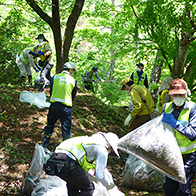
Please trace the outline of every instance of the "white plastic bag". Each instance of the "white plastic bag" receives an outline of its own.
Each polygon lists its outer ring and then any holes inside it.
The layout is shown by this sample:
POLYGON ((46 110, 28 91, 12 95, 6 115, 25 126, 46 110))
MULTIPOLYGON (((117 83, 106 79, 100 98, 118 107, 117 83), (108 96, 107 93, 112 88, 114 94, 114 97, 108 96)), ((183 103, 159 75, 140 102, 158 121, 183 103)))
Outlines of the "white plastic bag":
POLYGON ((31 196, 68 196, 66 184, 66 182, 57 176, 49 176, 45 179, 44 179, 34 188, 32 193, 31 196))
POLYGON ((24 181, 23 191, 26 195, 30 195, 35 186, 39 183, 40 179, 44 178, 45 172, 43 170, 43 166, 45 154, 44 149, 41 145, 37 144, 36 143, 33 157, 31 163, 31 165, 26 174, 25 183, 24 181))
POLYGON ((35 93, 27 91, 22 91, 20 94, 20 96, 19 101, 29 103, 35 105, 39 108, 43 108, 47 107, 47 109, 50 105, 50 103, 48 102, 46 102, 46 95, 44 91, 39 93, 35 93))
POLYGON ((173 134, 172 127, 168 124, 162 122, 162 115, 155 118, 144 124, 133 131, 122 137, 119 141, 118 148, 128 153, 131 153, 143 160, 155 168, 159 170, 169 177, 173 179, 182 183, 186 183, 186 178, 185 174, 183 161, 181 153, 176 140, 173 134))
POLYGON ((122 185, 123 186, 136 189, 138 190, 154 192, 161 192, 163 189, 163 185, 165 180, 165 176, 160 172, 145 162, 138 158, 132 154, 130 154, 126 162, 125 167, 123 174, 122 185))
MULTIPOLYGON (((48 178, 44 179, 34 188, 32 193, 31 196, 68 196, 66 182, 60 178, 56 176, 48 176, 48 178)), ((94 182, 95 189, 93 193, 93 196, 124 196, 124 195, 121 191, 120 192, 116 186, 112 189, 108 190, 102 184, 102 183, 94 179, 93 180, 93 184, 94 182)))

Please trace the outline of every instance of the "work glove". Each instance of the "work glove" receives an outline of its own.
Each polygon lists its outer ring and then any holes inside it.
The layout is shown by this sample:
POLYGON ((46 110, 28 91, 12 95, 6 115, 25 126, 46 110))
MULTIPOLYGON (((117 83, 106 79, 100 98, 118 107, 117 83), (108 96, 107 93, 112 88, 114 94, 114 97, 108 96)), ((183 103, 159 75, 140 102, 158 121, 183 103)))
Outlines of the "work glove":
POLYGON ((163 115, 162 122, 164 122, 171 125, 175 130, 177 126, 178 125, 181 123, 179 121, 175 119, 173 114, 172 113, 168 113, 164 112, 163 115))
POLYGON ((117 186, 112 187, 114 188, 108 190, 108 192, 109 196, 113 196, 116 195, 120 196, 124 196, 124 194, 120 191, 118 190, 117 186))
POLYGON ((43 67, 43 63, 40 59, 38 62, 39 66, 43 67))
POLYGON ((44 55, 44 52, 40 51, 38 51, 38 54, 43 55, 44 55))
POLYGON ((130 113, 125 120, 124 123, 125 126, 127 126, 132 118, 130 113))
POLYGON ((32 51, 31 51, 28 53, 32 55, 35 56, 35 53, 32 51))
POLYGON ((38 70, 35 66, 34 69, 36 72, 37 73, 41 70, 38 70))
POLYGON ((35 65, 36 67, 40 72, 41 68, 36 64, 35 65))

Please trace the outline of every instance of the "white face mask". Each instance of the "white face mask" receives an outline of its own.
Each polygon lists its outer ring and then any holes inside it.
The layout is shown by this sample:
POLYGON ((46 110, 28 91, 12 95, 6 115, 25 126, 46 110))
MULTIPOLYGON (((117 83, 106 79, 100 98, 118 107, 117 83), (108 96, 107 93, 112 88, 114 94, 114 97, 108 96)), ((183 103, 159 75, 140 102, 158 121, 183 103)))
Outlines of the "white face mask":
POLYGON ((182 106, 183 105, 185 101, 185 97, 175 97, 177 98, 173 98, 173 102, 174 102, 176 106, 182 106))
POLYGON ((137 67, 137 71, 141 72, 141 68, 137 67))
POLYGON ((38 39, 39 44, 40 43, 43 42, 43 39, 38 39))

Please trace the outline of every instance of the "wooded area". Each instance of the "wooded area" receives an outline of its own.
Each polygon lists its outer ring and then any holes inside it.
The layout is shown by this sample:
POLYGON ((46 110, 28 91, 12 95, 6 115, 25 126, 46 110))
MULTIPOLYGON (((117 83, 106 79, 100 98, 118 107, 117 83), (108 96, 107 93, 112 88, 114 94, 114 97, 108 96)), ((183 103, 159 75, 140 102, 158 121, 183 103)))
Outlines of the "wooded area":
MULTIPOLYGON (((39 45, 35 38, 40 34, 44 34, 50 45, 53 51, 52 57, 56 65, 52 69, 53 75, 62 71, 64 63, 68 61, 74 62, 78 71, 74 76, 77 81, 78 86, 83 87, 81 75, 85 73, 86 70, 90 71, 92 67, 97 66, 99 76, 108 82, 94 84, 95 90, 95 96, 101 100, 104 104, 114 107, 119 106, 127 106, 130 99, 126 92, 120 91, 121 87, 121 80, 125 78, 130 77, 132 72, 136 69, 136 63, 140 62, 144 64, 144 72, 148 74, 149 89, 156 103, 156 93, 158 88, 165 77, 181 78, 186 81, 191 92, 191 99, 196 102, 196 57, 195 53, 196 45, 195 41, 196 23, 196 2, 192 0, 147 0, 143 1, 135 0, 71 0, 66 1, 62 0, 0 0, 0 74, 0 85, 6 85, 17 88, 21 84, 20 79, 20 71, 16 63, 16 58, 25 48, 39 45)), ((33 81, 40 75, 32 69, 33 77, 33 81)), ((6 119, 2 110, 0 116, 3 121, 6 119)), ((11 98, 6 96, 8 99, 8 106, 11 102, 11 98)))
MULTIPOLYGON (((151 83, 151 90, 160 85, 158 81, 169 75, 175 78, 179 77, 185 79, 188 83, 189 87, 193 92, 196 84, 194 79, 195 71, 194 67, 195 57, 194 53, 195 45, 195 5, 194 1, 162 1, 151 0, 143 1, 131 1, 115 0, 91 1, 85 0, 67 1, 49 0, 43 1, 25 0, 3 2, 2 0, 0 4, 1 14, 1 24, 0 28, 1 34, 1 71, 0 82, 7 84, 16 84, 19 78, 18 68, 16 67, 15 58, 24 48, 37 45, 35 38, 40 33, 45 34, 50 43, 53 47, 53 58, 57 67, 52 69, 54 74, 60 72, 64 63, 69 60, 75 62, 79 72, 77 76, 78 81, 81 81, 81 74, 95 66, 97 66, 102 77, 106 80, 113 81, 118 85, 122 78, 128 77, 135 68, 136 62, 142 62, 145 66, 145 70, 151 83), (6 73, 10 73, 8 77, 6 73)), ((111 85, 113 90, 116 91, 119 89, 111 85)), ((103 84, 101 90, 105 91, 103 84)), ((106 89, 111 89, 106 85, 106 89)))

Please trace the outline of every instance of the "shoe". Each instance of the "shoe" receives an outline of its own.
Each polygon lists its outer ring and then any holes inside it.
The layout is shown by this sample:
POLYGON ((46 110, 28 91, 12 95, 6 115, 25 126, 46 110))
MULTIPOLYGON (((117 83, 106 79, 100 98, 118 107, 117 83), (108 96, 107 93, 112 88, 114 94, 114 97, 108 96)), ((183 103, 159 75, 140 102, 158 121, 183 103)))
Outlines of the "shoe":
POLYGON ((29 84, 30 87, 33 87, 33 85, 31 81, 29 84))
POLYGON ((48 148, 50 139, 50 136, 46 136, 45 134, 42 146, 45 148, 48 148))

